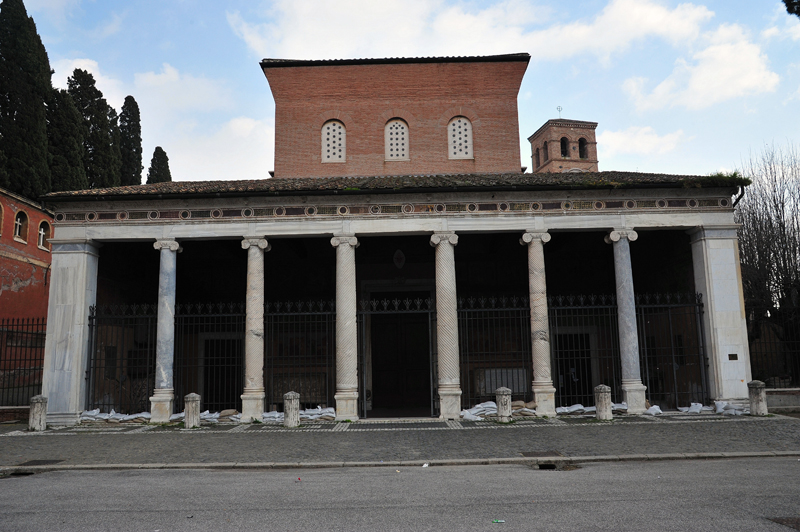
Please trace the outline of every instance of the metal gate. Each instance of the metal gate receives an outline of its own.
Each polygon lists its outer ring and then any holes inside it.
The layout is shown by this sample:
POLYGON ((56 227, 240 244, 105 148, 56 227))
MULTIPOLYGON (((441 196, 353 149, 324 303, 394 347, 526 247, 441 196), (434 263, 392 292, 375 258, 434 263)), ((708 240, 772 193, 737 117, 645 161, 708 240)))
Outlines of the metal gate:
POLYGON ((7 319, 0 319, 0 406, 29 406, 30 398, 41 393, 44 361, 44 350, 46 323, 45 318, 17 318, 7 319))
POLYGON ((505 387, 512 390, 512 400, 532 401, 533 397, 531 386, 532 378, 532 365, 530 323, 530 309, 527 297, 467 297, 458 299, 458 320, 462 397, 462 408, 468 408, 482 402, 495 399, 495 389, 505 387))
MULTIPOLYGON (((437 389, 437 369, 435 331, 435 322, 436 318, 435 305, 431 298, 364 300, 360 301, 357 315, 358 327, 358 371, 360 386, 359 417, 368 418, 368 412, 371 408, 374 397, 373 390, 376 376, 373 371, 377 358, 372 347, 378 342, 373 342, 372 332, 374 324, 384 318, 396 317, 399 321, 405 318, 417 318, 418 324, 427 328, 427 344, 425 353, 417 352, 417 356, 427 354, 428 362, 428 379, 427 389, 430 395, 430 416, 437 416, 439 409, 437 389)), ((407 378, 406 386, 417 392, 422 385, 419 372, 406 374, 406 368, 396 368, 400 370, 395 377, 399 379, 407 378)), ((411 347, 419 349, 419 345, 411 347)), ((403 362, 399 359, 398 364, 403 362)))
POLYGON ((300 301, 296 302, 266 302, 265 307, 265 344, 264 377, 266 396, 265 405, 268 410, 283 410, 283 395, 290 391, 299 393, 302 407, 334 406, 334 397, 336 377, 335 352, 335 307, 333 301, 300 301))
MULTIPOLYGON (((691 402, 708 403, 707 361, 705 356, 702 327, 702 301, 700 294, 641 294, 636 296, 636 311, 639 342, 640 369, 643 383, 647 388, 646 396, 650 403, 666 409, 675 409, 679 406, 688 406, 691 402)), ((599 384, 611 386, 612 400, 616 402, 622 401, 620 356, 616 298, 611 295, 586 296, 554 296, 548 298, 552 369, 557 405, 562 406, 576 404, 593 405, 594 400, 593 388, 599 384)))

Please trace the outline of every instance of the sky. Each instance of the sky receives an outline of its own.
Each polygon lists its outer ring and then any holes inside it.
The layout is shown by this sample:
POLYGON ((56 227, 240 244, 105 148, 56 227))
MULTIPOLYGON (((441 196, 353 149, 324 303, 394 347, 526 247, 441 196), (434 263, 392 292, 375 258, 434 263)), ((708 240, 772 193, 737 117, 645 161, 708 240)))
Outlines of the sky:
POLYGON ((312 59, 486 55, 526 52, 532 56, 519 93, 521 165, 531 167, 531 151, 526 139, 550 118, 565 118, 597 122, 599 169, 696 175, 733 170, 768 147, 797 143, 800 124, 800 18, 787 14, 781 0, 701 0, 690 2, 667 0, 397 0, 23 0, 48 52, 55 86, 64 87, 75 67, 91 71, 109 103, 119 111, 126 95, 133 95, 141 108, 144 178, 156 145, 166 149, 174 181, 263 179, 274 166, 274 101, 258 61, 264 58, 312 59))

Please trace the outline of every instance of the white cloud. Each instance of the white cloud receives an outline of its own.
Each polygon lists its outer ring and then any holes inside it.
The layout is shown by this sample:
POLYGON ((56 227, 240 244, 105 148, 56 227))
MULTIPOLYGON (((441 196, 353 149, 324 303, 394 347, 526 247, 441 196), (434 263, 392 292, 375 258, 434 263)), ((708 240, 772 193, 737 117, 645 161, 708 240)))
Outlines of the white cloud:
POLYGON ((26 9, 29 15, 36 14, 36 18, 41 16, 45 16, 56 24, 63 24, 74 9, 80 5, 81 0, 25 0, 26 9))
MULTIPOLYGON (((274 126, 266 121, 260 121, 247 117, 238 117, 229 121, 209 135, 184 135, 164 140, 158 143, 168 154, 173 181, 228 180, 264 179, 269 177, 268 170, 272 169, 274 138, 274 126)), ((145 156, 143 178, 144 182, 152 151, 145 156)))
POLYGON ((144 97, 153 99, 159 108, 160 113, 172 114, 184 111, 206 111, 230 108, 233 103, 233 97, 229 89, 224 82, 203 77, 197 77, 181 72, 170 64, 164 63, 159 73, 152 72, 138 73, 134 74, 134 84, 136 92, 144 97))
POLYGON ((372 0, 328 0, 312 3, 280 0, 271 4, 265 15, 275 22, 258 24, 247 21, 237 12, 227 14, 229 26, 258 56, 318 59, 325 58, 492 54, 532 50, 533 60, 553 60, 588 54, 607 60, 611 55, 625 50, 635 41, 649 37, 658 37, 675 44, 693 40, 700 34, 701 24, 713 16, 713 12, 702 6, 682 4, 671 10, 655 0, 613 0, 592 20, 562 24, 538 31, 535 26, 549 21, 550 10, 537 8, 523 0, 506 0, 482 9, 473 9, 473 4, 464 2, 448 3, 443 0, 412 0, 376 2, 372 0))
POLYGON ((598 148, 603 157, 618 154, 656 155, 668 153, 676 149, 685 139, 683 129, 663 135, 658 135, 652 127, 648 126, 642 127, 633 126, 623 131, 604 131, 597 135, 598 148))
POLYGON ((681 59, 677 60, 673 72, 650 92, 646 93, 647 80, 639 77, 630 78, 623 83, 623 88, 635 102, 637 109, 642 110, 679 106, 691 109, 700 109, 724 101, 748 95, 775 91, 779 82, 779 76, 770 70, 767 57, 758 45, 750 42, 743 28, 735 24, 723 24, 716 30, 703 36, 706 47, 693 55, 691 62, 681 59))
POLYGON ((75 59, 65 59, 57 61, 51 65, 55 72, 52 80, 54 86, 65 89, 67 88, 67 78, 71 77, 76 68, 82 69, 92 74, 95 80, 97 88, 102 92, 107 102, 119 111, 124 101, 125 96, 129 94, 120 80, 103 75, 97 61, 86 58, 79 58, 75 59))

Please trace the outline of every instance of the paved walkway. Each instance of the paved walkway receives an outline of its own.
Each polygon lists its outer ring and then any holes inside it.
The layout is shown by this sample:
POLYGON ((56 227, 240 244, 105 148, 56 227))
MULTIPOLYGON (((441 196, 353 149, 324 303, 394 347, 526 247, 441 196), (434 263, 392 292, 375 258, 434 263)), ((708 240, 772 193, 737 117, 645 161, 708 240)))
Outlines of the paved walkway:
POLYGON ((429 420, 362 421, 354 423, 309 423, 293 430, 270 424, 237 425, 231 424, 204 425, 194 430, 133 424, 95 424, 31 433, 24 424, 0 424, 0 475, 23 469, 100 469, 104 468, 225 467, 233 468, 326 467, 390 465, 577 462, 584 461, 793 455, 800 457, 800 419, 780 415, 765 417, 669 414, 661 416, 619 416, 610 422, 599 422, 590 417, 566 417, 524 420, 506 426, 492 422, 465 422, 429 420))

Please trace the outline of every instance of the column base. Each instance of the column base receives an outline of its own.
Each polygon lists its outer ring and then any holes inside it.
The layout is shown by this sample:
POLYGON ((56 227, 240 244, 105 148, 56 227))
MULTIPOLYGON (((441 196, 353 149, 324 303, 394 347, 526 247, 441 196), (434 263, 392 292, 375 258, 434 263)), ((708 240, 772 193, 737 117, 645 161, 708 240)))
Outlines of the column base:
POLYGON ((556 390, 551 383, 543 385, 538 385, 534 383, 533 387, 534 399, 537 404, 535 409, 537 417, 541 417, 545 416, 552 417, 556 417, 555 402, 555 394, 556 390))
POLYGON ((462 392, 458 386, 454 388, 444 388, 440 386, 438 391, 440 403, 440 419, 451 420, 456 420, 460 419, 461 405, 461 398, 462 392))
POLYGON ((48 412, 46 416, 46 422, 49 427, 61 427, 74 426, 80 424, 80 413, 56 413, 48 412))
POLYGON ((628 414, 643 414, 646 410, 646 401, 645 392, 647 387, 640 383, 633 383, 629 384, 623 383, 622 385, 623 399, 626 403, 628 408, 627 411, 628 414))
POLYGON ((357 390, 352 392, 337 392, 334 396, 336 407, 336 421, 356 421, 359 419, 358 414, 358 394, 357 390))
POLYGON ((254 421, 262 421, 262 415, 264 412, 265 394, 263 388, 261 389, 245 390, 241 396, 242 404, 242 411, 240 421, 242 423, 251 423, 254 421))
POLYGON ((150 423, 155 424, 159 424, 168 423, 174 409, 174 389, 156 389, 154 392, 154 396, 150 397, 151 407, 151 416, 150 423))

